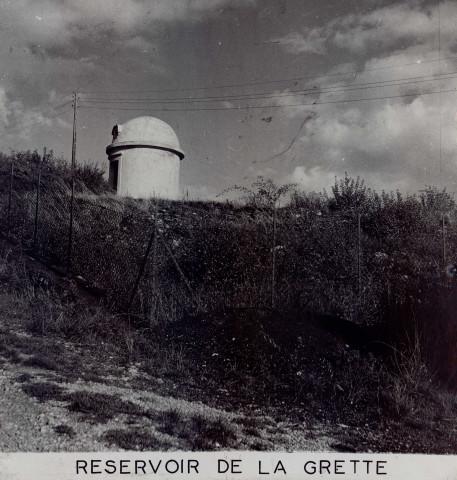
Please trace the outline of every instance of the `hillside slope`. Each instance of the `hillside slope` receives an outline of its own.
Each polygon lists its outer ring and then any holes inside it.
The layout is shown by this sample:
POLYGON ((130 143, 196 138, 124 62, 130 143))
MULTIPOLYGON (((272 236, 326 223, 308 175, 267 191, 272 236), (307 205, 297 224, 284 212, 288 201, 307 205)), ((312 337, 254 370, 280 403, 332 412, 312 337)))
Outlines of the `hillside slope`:
POLYGON ((371 355, 360 351, 339 332, 331 333, 312 316, 304 320, 302 332, 286 330, 287 317, 273 315, 267 310, 241 310, 191 318, 173 325, 159 325, 154 330, 131 328, 125 318, 113 315, 92 299, 82 299, 72 285, 58 284, 53 275, 27 261, 7 244, 2 244, 0 257, 2 293, 0 299, 0 359, 2 370, 0 381, 4 393, 0 414, 0 448, 4 451, 144 450, 214 450, 222 449, 346 451, 373 452, 385 451, 457 453, 455 414, 457 410, 455 396, 430 388, 421 372, 410 372, 412 378, 391 373, 371 355))

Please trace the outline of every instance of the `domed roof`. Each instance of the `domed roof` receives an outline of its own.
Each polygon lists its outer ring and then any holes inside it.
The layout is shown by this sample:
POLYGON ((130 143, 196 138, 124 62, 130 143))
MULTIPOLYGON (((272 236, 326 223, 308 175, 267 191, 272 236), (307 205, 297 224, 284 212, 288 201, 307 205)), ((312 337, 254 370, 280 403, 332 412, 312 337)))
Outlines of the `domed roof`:
POLYGON ((177 137, 173 129, 166 122, 154 117, 143 116, 129 120, 125 124, 114 126, 112 131, 113 139, 112 143, 106 149, 108 153, 117 147, 128 146, 144 146, 163 149, 172 151, 182 159, 185 155, 182 151, 177 137))

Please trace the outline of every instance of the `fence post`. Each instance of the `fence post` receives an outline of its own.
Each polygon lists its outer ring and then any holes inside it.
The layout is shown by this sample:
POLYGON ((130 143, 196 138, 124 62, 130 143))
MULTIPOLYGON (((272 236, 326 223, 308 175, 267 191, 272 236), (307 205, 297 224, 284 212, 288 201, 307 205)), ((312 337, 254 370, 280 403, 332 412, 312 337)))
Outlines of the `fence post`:
POLYGON ((73 94, 73 120, 72 143, 71 172, 72 178, 71 188, 70 211, 69 239, 68 251, 67 266, 67 275, 70 275, 71 271, 72 254, 73 244, 73 217, 75 189, 76 161, 76 154, 77 114, 77 101, 78 99, 75 91, 73 94))
POLYGON ((445 220, 445 216, 443 215, 441 221, 442 219, 442 248, 443 264, 443 268, 446 268, 446 237, 445 220))
POLYGON ((142 261, 142 263, 133 288, 131 293, 127 307, 127 313, 130 314, 130 309, 138 289, 139 285, 144 273, 148 257, 153 246, 156 242, 157 228, 157 203, 154 218, 154 225, 151 236, 150 236, 146 251, 142 261))
POLYGON ((41 177, 41 163, 45 160, 46 152, 46 147, 44 147, 43 156, 42 160, 38 159, 38 170, 37 185, 36 200, 35 217, 34 222, 33 245, 33 251, 35 252, 36 248, 37 236, 38 223, 39 209, 40 199, 41 177))
POLYGON ((277 216, 276 201, 274 205, 273 216, 273 227, 272 250, 272 257, 271 280, 271 308, 273 309, 275 306, 275 278, 276 256, 276 228, 277 216))
POLYGON ((359 211, 357 214, 357 265, 358 285, 358 289, 359 301, 361 294, 362 290, 361 283, 361 215, 359 211))
POLYGON ((173 262, 178 272, 181 276, 183 280, 185 285, 189 292, 194 303, 197 307, 199 309, 201 309, 201 306, 199 302, 195 297, 192 289, 190 284, 181 268, 180 267, 178 262, 173 254, 173 253, 161 235, 157 234, 160 240, 164 246, 173 262))
POLYGON ((72 170, 71 194, 70 203, 70 208, 69 231, 68 245, 67 266, 67 275, 71 274, 72 261, 73 239, 73 226, 74 222, 73 218, 74 212, 74 201, 75 187, 74 174, 74 170, 72 170))
MULTIPOLYGON (((155 285, 156 264, 157 246, 157 229, 158 205, 158 201, 156 201, 154 213, 154 236, 152 250, 152 256, 151 289, 152 293, 154 296, 154 302, 156 298, 155 285)), ((152 318, 150 322, 152 323, 152 318)))
POLYGON ((10 177, 9 191, 8 202, 7 221, 7 225, 9 231, 10 225, 11 216, 12 200, 13 189, 14 169, 14 161, 12 158, 11 162, 10 177))

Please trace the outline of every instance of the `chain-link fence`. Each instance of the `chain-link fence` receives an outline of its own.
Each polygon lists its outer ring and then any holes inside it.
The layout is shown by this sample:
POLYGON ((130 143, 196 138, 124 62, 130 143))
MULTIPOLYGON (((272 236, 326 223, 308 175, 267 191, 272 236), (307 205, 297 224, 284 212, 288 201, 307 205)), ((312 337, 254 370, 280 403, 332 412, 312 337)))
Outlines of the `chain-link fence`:
POLYGON ((421 222, 393 221, 378 214, 362 213, 353 210, 325 212, 292 206, 278 208, 203 202, 134 201, 107 194, 98 196, 72 188, 60 178, 42 179, 39 161, 32 170, 13 163, 3 166, 0 172, 0 228, 3 235, 15 241, 45 264, 72 276, 98 292, 114 310, 138 315, 150 322, 181 319, 188 312, 251 307, 291 309, 296 308, 341 315, 356 321, 363 315, 374 318, 379 312, 381 303, 395 301, 407 295, 424 280, 435 281, 442 279, 445 266, 456 258, 457 234, 444 216, 424 217, 421 222))

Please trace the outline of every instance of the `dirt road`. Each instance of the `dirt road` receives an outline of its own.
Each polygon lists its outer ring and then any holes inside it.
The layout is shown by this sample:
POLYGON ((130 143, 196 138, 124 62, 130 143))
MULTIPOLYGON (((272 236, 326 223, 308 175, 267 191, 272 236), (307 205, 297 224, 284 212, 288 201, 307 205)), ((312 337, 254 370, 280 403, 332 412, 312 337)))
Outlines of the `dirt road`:
MULTIPOLYGON (((1 301, 0 328, 0 451, 84 451, 129 450, 216 450, 220 449, 289 450, 332 450, 331 445, 335 443, 335 431, 331 438, 327 435, 328 428, 321 424, 282 422, 255 410, 244 414, 228 412, 180 398, 180 381, 158 378, 144 371, 139 364, 122 364, 119 358, 103 345, 79 344, 29 333, 20 327, 20 311, 5 296, 1 301), (163 394, 168 389, 174 391, 176 395, 163 394)), ((344 425, 339 429, 344 433, 344 425)))

